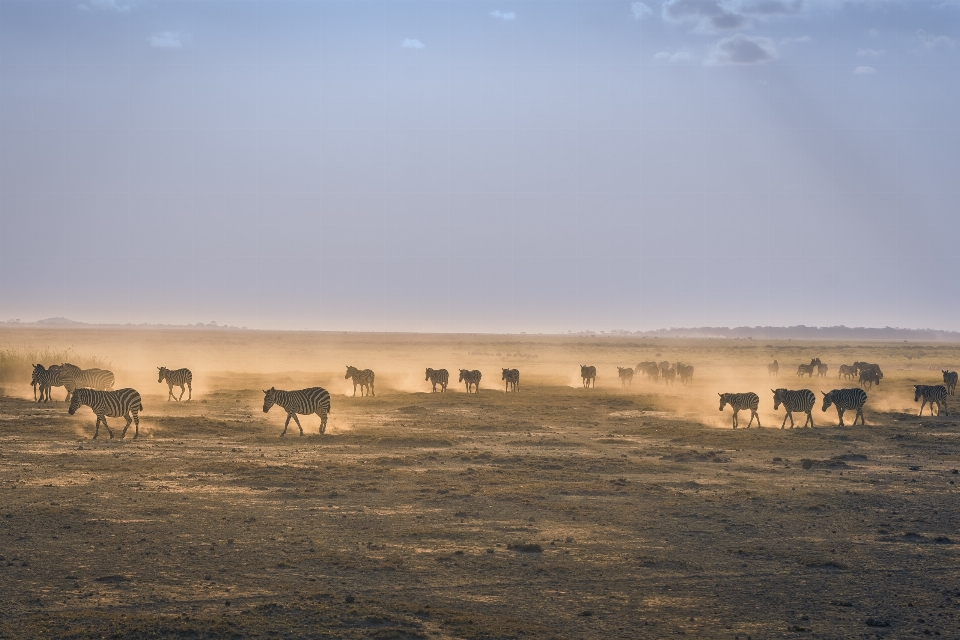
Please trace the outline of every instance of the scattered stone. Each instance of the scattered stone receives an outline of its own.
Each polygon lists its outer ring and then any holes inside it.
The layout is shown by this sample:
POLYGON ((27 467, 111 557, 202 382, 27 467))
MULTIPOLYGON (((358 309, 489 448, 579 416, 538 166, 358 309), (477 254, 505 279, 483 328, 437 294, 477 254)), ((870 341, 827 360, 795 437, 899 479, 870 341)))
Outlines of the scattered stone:
POLYGON ((875 627, 890 627, 889 621, 874 619, 876 618, 868 618, 865 622, 866 626, 875 627))
POLYGON ((540 544, 534 543, 517 543, 515 544, 508 544, 507 548, 510 550, 525 553, 542 553, 543 550, 540 544))

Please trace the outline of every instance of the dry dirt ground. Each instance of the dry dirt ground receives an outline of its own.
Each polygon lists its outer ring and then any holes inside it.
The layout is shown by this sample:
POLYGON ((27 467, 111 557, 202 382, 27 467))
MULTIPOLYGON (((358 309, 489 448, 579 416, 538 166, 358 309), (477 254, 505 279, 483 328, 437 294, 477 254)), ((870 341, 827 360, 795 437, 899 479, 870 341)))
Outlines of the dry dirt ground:
POLYGON ((939 369, 960 361, 960 350, 951 345, 766 343, 519 336, 409 336, 257 333, 35 332, 0 332, 1 346, 67 346, 112 357, 119 384, 139 387, 145 404, 140 439, 90 441, 95 417, 85 408, 68 417, 60 388, 49 405, 36 405, 29 385, 5 383, 0 418, 0 637, 115 638, 181 637, 482 638, 557 637, 861 638, 960 637, 960 533, 958 527, 958 417, 916 417, 911 384, 938 382, 939 369), (838 428, 835 412, 815 411, 816 429, 780 430, 769 387, 835 389, 837 365, 857 359, 879 362, 886 373, 882 386, 869 391, 865 426, 838 428), (261 388, 323 385, 334 393, 328 433, 320 437, 317 416, 301 418, 308 435, 278 437, 285 415, 277 408, 263 415, 261 388), (692 386, 667 388, 642 378, 621 389, 614 368, 649 359, 685 360, 698 367, 692 386), (719 413, 717 391, 750 391, 760 393, 763 428, 731 430, 729 410, 719 413), (466 395, 454 376, 447 394, 430 394, 421 370, 430 365, 484 370, 480 394, 466 395), (197 379, 193 402, 168 403, 153 371, 160 365, 193 367, 197 379), (341 370, 348 364, 380 369, 376 397, 354 398, 341 370), (790 370, 816 356, 831 364, 829 378, 799 381, 790 370), (521 393, 503 394, 499 366, 521 369, 521 393), (580 389, 578 364, 598 365, 597 389, 580 389), (764 365, 777 356, 782 366, 779 380, 768 380, 764 365))

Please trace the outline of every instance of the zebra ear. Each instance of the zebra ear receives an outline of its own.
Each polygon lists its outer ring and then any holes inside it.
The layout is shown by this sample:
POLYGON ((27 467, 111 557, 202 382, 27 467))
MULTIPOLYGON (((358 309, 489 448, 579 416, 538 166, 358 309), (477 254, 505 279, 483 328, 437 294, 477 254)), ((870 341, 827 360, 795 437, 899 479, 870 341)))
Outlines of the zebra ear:
POLYGON ((263 392, 265 395, 269 392, 267 390, 263 390, 263 392))
POLYGON ((821 391, 821 394, 825 397, 826 394, 824 394, 826 393, 821 391))
POLYGON ((722 397, 723 394, 722 393, 718 393, 718 396, 722 397))
POLYGON ((777 392, 773 389, 771 389, 771 393, 772 391, 775 395, 776 393, 777 392))

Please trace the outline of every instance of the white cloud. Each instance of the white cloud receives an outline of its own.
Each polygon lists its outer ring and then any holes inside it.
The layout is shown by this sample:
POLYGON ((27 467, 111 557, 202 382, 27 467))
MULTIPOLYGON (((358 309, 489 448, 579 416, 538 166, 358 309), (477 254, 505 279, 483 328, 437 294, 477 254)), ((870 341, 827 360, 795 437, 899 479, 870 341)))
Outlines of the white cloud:
POLYGON ((885 52, 884 50, 864 49, 859 49, 857 52, 857 56, 862 57, 870 57, 874 58, 882 56, 885 52))
POLYGON ((938 36, 929 33, 922 29, 916 32, 921 42, 921 45, 924 50, 931 51, 940 49, 951 48, 955 46, 954 40, 947 36, 942 35, 938 36))
POLYGON ((808 43, 812 41, 811 37, 807 35, 797 37, 785 37, 780 40, 780 44, 784 45, 808 43))
POLYGON ((867 75, 876 73, 876 69, 872 67, 868 66, 857 66, 854 70, 855 74, 863 75, 867 75))
POLYGON ((632 15, 634 19, 639 20, 653 13, 649 6, 642 2, 632 2, 631 7, 632 15))
POLYGON ((665 20, 675 22, 694 21, 698 23, 698 28, 705 31, 740 28, 746 24, 746 17, 728 9, 718 0, 668 0, 662 4, 662 16, 665 20))
POLYGON ((757 64, 769 62, 777 58, 778 54, 769 38, 761 37, 750 37, 739 33, 731 37, 718 40, 707 61, 712 64, 757 64))
POLYGON ((683 51, 672 53, 665 51, 661 51, 654 55, 654 59, 660 61, 677 63, 680 62, 689 62, 695 58, 691 53, 683 51))
POLYGON ((116 0, 89 0, 84 4, 78 4, 77 9, 84 11, 111 11, 121 13, 129 12, 133 7, 129 4, 121 4, 116 0))
POLYGON ((499 10, 493 10, 489 15, 494 18, 501 19, 506 21, 515 20, 517 15, 513 11, 507 12, 502 12, 499 10))
POLYGON ((155 48, 166 49, 178 49, 182 48, 182 41, 189 35, 183 32, 164 31, 153 34, 149 39, 150 46, 155 48))
POLYGON ((421 49, 425 48, 425 44, 420 41, 416 39, 407 38, 402 41, 401 47, 411 49, 421 49))

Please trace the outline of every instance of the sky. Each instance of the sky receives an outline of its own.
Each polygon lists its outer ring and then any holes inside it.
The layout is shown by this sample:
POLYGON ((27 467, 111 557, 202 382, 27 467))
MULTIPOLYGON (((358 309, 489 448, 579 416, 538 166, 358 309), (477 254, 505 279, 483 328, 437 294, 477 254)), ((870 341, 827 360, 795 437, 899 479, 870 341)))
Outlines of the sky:
POLYGON ((382 0, 326 1, 0 0, 0 320, 64 317, 87 322, 218 323, 265 329, 475 332, 560 332, 747 325, 888 326, 960 330, 957 247, 960 161, 960 2, 779 0, 560 1, 382 0))

